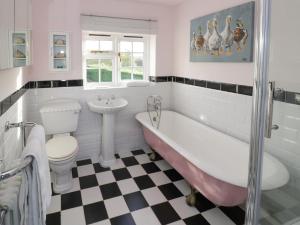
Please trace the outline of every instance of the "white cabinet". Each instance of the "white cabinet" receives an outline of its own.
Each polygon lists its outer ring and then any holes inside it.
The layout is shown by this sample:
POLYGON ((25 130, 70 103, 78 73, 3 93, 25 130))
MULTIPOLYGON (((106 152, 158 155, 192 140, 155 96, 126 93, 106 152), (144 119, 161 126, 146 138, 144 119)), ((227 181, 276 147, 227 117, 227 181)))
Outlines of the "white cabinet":
POLYGON ((49 36, 49 67, 50 71, 60 72, 58 71, 64 72, 69 71, 70 67, 70 59, 69 38, 69 33, 63 32, 51 32, 49 36))

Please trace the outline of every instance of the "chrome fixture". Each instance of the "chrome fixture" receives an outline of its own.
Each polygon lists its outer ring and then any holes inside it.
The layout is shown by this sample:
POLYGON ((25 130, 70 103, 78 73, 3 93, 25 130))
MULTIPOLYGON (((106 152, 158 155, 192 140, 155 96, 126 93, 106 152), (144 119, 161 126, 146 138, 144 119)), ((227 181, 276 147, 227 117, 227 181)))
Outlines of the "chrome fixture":
POLYGON ((152 126, 157 128, 158 130, 159 128, 161 118, 162 104, 162 97, 158 95, 152 95, 147 98, 147 110, 152 126), (154 114, 154 115, 152 114, 153 112, 154 114))
POLYGON ((5 216, 8 211, 8 207, 6 206, 4 206, 0 208, 0 225, 3 225, 4 224, 4 220, 5 216))
POLYGON ((265 135, 266 138, 271 138, 272 134, 272 130, 278 130, 279 128, 279 126, 277 125, 273 125, 273 105, 274 101, 273 99, 275 92, 275 83, 274 81, 270 81, 268 85, 268 99, 267 114, 266 128, 265 135))
POLYGON ((10 123, 8 120, 5 124, 5 132, 6 132, 13 128, 21 128, 22 132, 23 140, 23 148, 25 147, 26 143, 26 128, 35 126, 37 124, 33 122, 24 122, 14 123, 10 123))
POLYGON ((257 22, 256 20, 255 45, 255 53, 253 94, 252 117, 251 126, 250 149, 249 169, 248 186, 248 197, 246 209, 246 214, 245 225, 257 225, 260 215, 261 184, 262 167, 262 163, 264 147, 264 140, 266 128, 268 101, 268 70, 269 48, 271 5, 271 0, 256 0, 256 14, 257 22))

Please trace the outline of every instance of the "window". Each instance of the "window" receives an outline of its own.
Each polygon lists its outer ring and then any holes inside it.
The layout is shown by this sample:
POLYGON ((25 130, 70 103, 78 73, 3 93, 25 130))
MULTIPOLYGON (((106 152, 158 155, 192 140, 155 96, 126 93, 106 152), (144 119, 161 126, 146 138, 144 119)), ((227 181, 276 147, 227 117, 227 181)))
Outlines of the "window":
POLYGON ((146 80, 149 75, 150 60, 149 59, 149 38, 147 35, 141 36, 129 36, 118 34, 99 34, 84 32, 83 41, 83 67, 85 78, 85 83, 88 85, 117 85, 123 82, 126 82, 134 80, 146 80))

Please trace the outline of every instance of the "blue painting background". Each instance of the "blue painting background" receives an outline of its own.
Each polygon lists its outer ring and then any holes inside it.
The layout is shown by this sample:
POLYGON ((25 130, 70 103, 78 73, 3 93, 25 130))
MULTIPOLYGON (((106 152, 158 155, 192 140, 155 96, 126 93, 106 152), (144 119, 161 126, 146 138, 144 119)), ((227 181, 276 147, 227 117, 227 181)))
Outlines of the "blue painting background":
POLYGON ((217 56, 206 54, 208 55, 198 55, 194 53, 192 49, 190 43, 190 61, 193 62, 253 62, 253 50, 254 28, 254 14, 255 2, 250 2, 248 3, 231 8, 227 9, 208 15, 191 20, 190 39, 191 44, 193 37, 193 32, 198 33, 198 27, 201 26, 202 30, 202 35, 206 34, 207 26, 207 21, 211 20, 216 18, 218 22, 218 32, 221 33, 224 29, 226 24, 225 20, 228 15, 231 15, 232 17, 231 29, 234 30, 236 26, 236 20, 241 19, 248 31, 248 37, 247 44, 244 49, 240 53, 236 49, 234 44, 232 50, 232 55, 223 55, 217 56))

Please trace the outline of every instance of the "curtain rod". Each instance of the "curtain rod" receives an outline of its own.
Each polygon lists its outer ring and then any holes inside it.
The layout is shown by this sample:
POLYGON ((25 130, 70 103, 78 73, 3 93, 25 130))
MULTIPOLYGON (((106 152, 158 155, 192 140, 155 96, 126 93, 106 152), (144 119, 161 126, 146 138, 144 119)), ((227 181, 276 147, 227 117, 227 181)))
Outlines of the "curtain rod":
POLYGON ((139 19, 133 18, 117 17, 105 16, 101 16, 89 14, 80 14, 83 16, 99 17, 107 18, 118 19, 122 19, 133 20, 140 21, 153 22, 157 22, 157 20, 147 19, 139 19))

